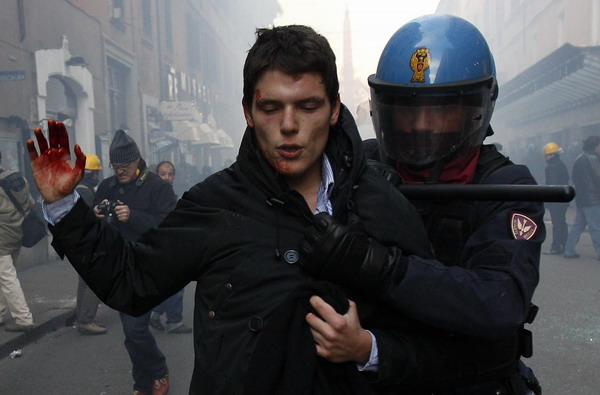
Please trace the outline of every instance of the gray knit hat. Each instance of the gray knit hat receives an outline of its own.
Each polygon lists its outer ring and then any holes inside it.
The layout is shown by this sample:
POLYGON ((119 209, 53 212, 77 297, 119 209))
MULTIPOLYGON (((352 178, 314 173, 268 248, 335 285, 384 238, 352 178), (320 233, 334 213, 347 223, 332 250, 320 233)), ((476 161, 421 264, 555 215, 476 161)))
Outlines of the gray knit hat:
POLYGON ((109 155, 110 163, 122 164, 129 163, 140 157, 140 151, 135 141, 123 130, 117 130, 110 146, 109 155))

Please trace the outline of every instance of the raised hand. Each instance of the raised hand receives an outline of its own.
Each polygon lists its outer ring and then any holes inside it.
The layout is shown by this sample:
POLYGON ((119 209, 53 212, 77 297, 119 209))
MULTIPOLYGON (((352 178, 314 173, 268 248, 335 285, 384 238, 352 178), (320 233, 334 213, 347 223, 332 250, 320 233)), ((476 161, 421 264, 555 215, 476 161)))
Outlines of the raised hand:
POLYGON ((33 130, 40 150, 38 155, 33 139, 26 142, 36 187, 46 202, 51 203, 71 194, 83 176, 86 158, 78 144, 73 147, 76 158, 74 168, 71 164, 71 159, 68 134, 63 123, 49 120, 48 125, 50 147, 40 127, 33 130))

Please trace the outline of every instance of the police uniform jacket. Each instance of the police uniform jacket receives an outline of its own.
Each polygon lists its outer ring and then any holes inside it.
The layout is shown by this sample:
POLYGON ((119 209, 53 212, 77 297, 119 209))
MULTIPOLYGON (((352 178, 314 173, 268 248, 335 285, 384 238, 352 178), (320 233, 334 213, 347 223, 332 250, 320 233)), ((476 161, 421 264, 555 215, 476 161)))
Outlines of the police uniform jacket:
MULTIPOLYGON (((53 245, 60 254, 64 254, 94 291, 107 305, 129 314, 142 314, 192 281, 196 281, 194 324, 195 367, 190 388, 190 394, 241 394, 244 379, 257 339, 273 312, 293 289, 311 280, 298 265, 298 253, 306 228, 311 225, 313 215, 302 196, 290 188, 264 159, 258 148, 253 129, 246 129, 237 160, 232 166, 211 176, 185 193, 176 206, 159 227, 144 234, 137 242, 127 243, 103 221, 99 221, 80 201, 52 230, 54 236, 53 245)), ((334 216, 344 223, 351 211, 361 219, 365 231, 385 244, 396 245, 411 254, 431 256, 431 248, 415 208, 386 180, 366 166, 357 129, 349 112, 344 108, 339 124, 331 129, 326 151, 335 175, 335 184, 331 197, 334 216)), ((378 336, 382 351, 380 358, 386 358, 386 352, 397 355, 387 343, 399 343, 381 332, 378 336)), ((389 317, 377 314, 386 321, 389 317)), ((412 360, 405 363, 412 367, 412 360)))
MULTIPOLYGON (((413 201, 423 216, 437 259, 425 259, 418 256, 400 257, 381 292, 382 299, 411 318, 437 331, 440 339, 448 345, 446 353, 454 347, 454 356, 446 355, 451 366, 454 359, 454 369, 446 367, 441 374, 432 375, 429 382, 418 379, 412 382, 417 389, 451 388, 509 376, 516 372, 516 364, 522 352, 522 327, 530 319, 532 297, 539 280, 540 249, 545 237, 543 204, 538 202, 492 201, 447 201, 413 201)), ((536 184, 526 166, 513 164, 492 145, 482 146, 473 184, 536 184)))

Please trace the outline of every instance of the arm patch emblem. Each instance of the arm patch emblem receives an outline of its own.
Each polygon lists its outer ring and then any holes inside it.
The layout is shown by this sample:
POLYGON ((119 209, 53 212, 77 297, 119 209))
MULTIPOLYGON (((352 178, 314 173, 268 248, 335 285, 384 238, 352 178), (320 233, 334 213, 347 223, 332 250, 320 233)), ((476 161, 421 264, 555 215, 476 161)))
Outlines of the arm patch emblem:
POLYGON ((514 238, 518 240, 528 240, 532 238, 535 234, 537 230, 538 226, 532 219, 522 214, 517 213, 513 213, 511 220, 511 230, 514 238))

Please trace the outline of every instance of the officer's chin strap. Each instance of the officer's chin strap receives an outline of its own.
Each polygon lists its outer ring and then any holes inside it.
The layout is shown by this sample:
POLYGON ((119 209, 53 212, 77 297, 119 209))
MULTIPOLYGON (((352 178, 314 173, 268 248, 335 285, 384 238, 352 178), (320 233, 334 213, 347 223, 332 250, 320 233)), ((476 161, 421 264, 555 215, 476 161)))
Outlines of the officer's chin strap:
POLYGON ((425 184, 434 184, 438 183, 443 170, 447 164, 450 160, 450 159, 446 157, 439 160, 439 161, 435 162, 425 182, 425 184))

